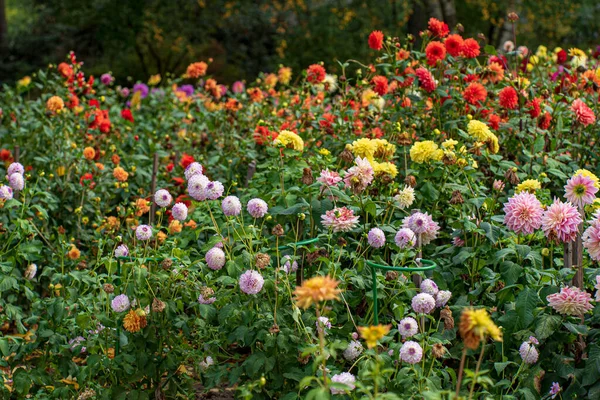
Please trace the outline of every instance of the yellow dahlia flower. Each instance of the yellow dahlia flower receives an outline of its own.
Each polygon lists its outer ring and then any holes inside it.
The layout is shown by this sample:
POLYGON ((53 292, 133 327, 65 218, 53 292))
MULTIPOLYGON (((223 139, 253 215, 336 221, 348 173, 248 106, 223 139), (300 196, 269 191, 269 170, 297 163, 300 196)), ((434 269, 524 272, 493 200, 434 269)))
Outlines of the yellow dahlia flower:
POLYGON ((283 146, 287 148, 293 148, 294 150, 302 152, 304 147, 304 143, 301 137, 295 133, 287 130, 282 130, 279 134, 277 138, 275 139, 274 144, 283 146))

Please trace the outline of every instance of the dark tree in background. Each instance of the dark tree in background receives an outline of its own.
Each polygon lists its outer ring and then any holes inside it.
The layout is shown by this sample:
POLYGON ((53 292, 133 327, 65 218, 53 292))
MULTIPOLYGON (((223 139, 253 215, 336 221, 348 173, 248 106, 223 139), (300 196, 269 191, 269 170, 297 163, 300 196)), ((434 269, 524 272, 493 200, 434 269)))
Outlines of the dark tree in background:
POLYGON ((275 71, 281 63, 293 67, 297 77, 300 70, 315 62, 324 61, 330 71, 336 72, 337 62, 349 59, 368 60, 375 54, 366 45, 367 34, 376 29, 401 39, 409 32, 417 38, 431 16, 445 20, 452 29, 458 22, 465 26, 465 35, 474 36, 483 32, 491 45, 498 46, 512 35, 512 25, 506 22, 506 13, 516 11, 521 17, 518 23, 518 44, 579 47, 595 45, 600 27, 599 6, 595 0, 564 1, 560 0, 238 0, 0 0, 0 82, 10 82, 50 63, 59 63, 72 50, 86 63, 86 70, 96 75, 110 70, 122 84, 128 77, 145 80, 152 74, 182 73, 189 62, 213 59, 209 72, 222 82, 229 83, 238 79, 253 79, 262 71, 275 71))

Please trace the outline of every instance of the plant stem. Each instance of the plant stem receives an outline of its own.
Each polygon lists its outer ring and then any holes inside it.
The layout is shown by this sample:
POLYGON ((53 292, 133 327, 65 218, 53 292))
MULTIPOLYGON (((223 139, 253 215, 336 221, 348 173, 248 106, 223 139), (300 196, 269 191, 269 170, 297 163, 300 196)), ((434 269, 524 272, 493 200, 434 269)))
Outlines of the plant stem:
POLYGON ((471 400, 474 390, 480 368, 482 361, 484 353, 485 347, 483 343, 482 342, 482 347, 479 358, 477 363, 475 372, 471 386, 468 399, 471 400))

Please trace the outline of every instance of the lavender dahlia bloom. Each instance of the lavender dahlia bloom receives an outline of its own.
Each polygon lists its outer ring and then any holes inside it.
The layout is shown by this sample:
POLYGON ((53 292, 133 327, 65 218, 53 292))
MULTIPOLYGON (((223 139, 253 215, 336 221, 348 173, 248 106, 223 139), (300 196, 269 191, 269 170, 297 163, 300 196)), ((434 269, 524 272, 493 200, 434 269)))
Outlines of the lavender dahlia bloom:
POLYGON ((416 243, 416 235, 411 229, 407 228, 402 228, 395 234, 395 242, 397 246, 401 249, 413 248, 416 243))
POLYGON ((188 209, 186 205, 183 203, 177 203, 172 207, 171 212, 171 214, 173 218, 179 221, 185 221, 187 218, 188 213, 188 209))
POLYGON ((414 311, 418 313, 428 314, 435 309, 435 299, 430 294, 424 293, 420 293, 412 298, 411 304, 414 311))
POLYGON ((421 282, 420 287, 420 288, 423 293, 427 293, 433 296, 435 296, 439 291, 439 289, 437 285, 433 280, 429 279, 426 279, 421 282))
POLYGON ((241 291, 247 294, 256 294, 261 291, 264 283, 264 278, 256 271, 252 270, 248 270, 241 275, 239 280, 239 284, 241 291))
POLYGON ((24 168, 22 164, 18 162, 14 162, 10 164, 7 170, 7 176, 9 176, 9 178, 12 174, 17 173, 23 175, 24 173, 24 168))
POLYGON ((222 196, 222 195, 224 191, 224 187, 222 183, 218 181, 212 181, 214 182, 209 182, 204 189, 204 197, 209 200, 215 200, 222 196))
POLYGON ((399 322, 398 326, 398 330, 403 339, 411 337, 418 333, 418 324, 416 320, 411 317, 406 317, 399 322))
POLYGON ((385 235, 383 231, 381 229, 377 228, 373 228, 369 231, 368 236, 368 241, 369 245, 375 248, 380 248, 384 246, 386 241, 385 235))
POLYGON ((435 296, 435 303, 436 307, 440 308, 445 306, 448 302, 452 295, 451 291, 441 290, 435 296))
POLYGON ((434 222, 431 216, 427 213, 417 212, 405 218, 404 217, 402 227, 411 229, 416 235, 420 236, 422 245, 425 245, 429 243, 437 237, 437 234, 440 228, 438 224, 434 222))
POLYGON ((198 201, 202 201, 206 199, 205 194, 205 190, 206 186, 210 183, 209 179, 205 176, 200 174, 192 175, 188 181, 188 188, 187 188, 189 195, 193 198, 198 201))
POLYGON ((333 383, 340 383, 345 385, 349 388, 345 390, 344 389, 330 388, 331 394, 335 395, 336 394, 343 394, 356 388, 355 387, 356 378, 351 373, 347 372, 342 373, 338 374, 332 376, 331 381, 333 383))
POLYGON ((0 187, 0 199, 5 200, 11 200, 13 197, 13 190, 10 186, 2 185, 0 187))
POLYGON ((221 206, 223 213, 227 216, 236 216, 240 214, 242 206, 240 201, 238 197, 234 196, 227 196, 222 200, 221 206))
POLYGON ((356 340, 352 340, 348 345, 348 347, 343 351, 343 355, 346 360, 351 361, 355 360, 362 352, 364 348, 363 347, 360 342, 356 340))
POLYGON ((128 247, 124 244, 120 244, 115 250, 114 253, 115 257, 125 257, 129 256, 129 251, 128 247))
POLYGON ((215 270, 220 270, 225 264, 226 259, 225 254, 219 247, 214 247, 206 253, 205 258, 207 264, 210 269, 215 270))
POLYGON ((408 341, 403 344, 400 350, 400 356, 401 360, 410 364, 415 364, 421 361, 423 353, 421 346, 416 342, 412 341, 408 341))
POLYGON ((247 206, 247 210, 253 218, 262 218, 267 214, 268 210, 268 206, 266 202, 258 198, 254 198, 248 202, 247 206))
POLYGON ((527 364, 531 365, 536 363, 538 359, 539 355, 537 350, 534 345, 527 342, 523 342, 519 349, 519 353, 523 361, 527 364))
POLYGON ((154 200, 157 205, 162 208, 168 207, 171 203, 173 199, 171 195, 167 190, 163 189, 159 189, 155 194, 154 196, 154 200))
POLYGON ((140 92, 141 96, 141 98, 143 98, 147 97, 149 91, 149 87, 146 84, 142 83, 136 83, 133 87, 132 91, 135 95, 136 92, 140 92))
POLYGON ((298 269, 298 265, 296 261, 291 259, 293 258, 289 255, 285 255, 283 258, 287 260, 284 265, 279 269, 283 271, 287 274, 294 272, 298 269), (292 260, 292 262, 289 261, 292 260))
POLYGON ((117 296, 111 301, 111 306, 114 312, 123 312, 129 309, 131 305, 131 304, 126 294, 121 294, 117 296))
POLYGON ((188 165, 184 172, 184 173, 186 180, 190 180, 192 176, 197 175, 202 175, 203 173, 203 169, 202 165, 197 162, 192 162, 192 163, 188 165))
POLYGON ((319 331, 323 330, 323 333, 326 334, 326 329, 331 329, 332 325, 328 318, 322 316, 317 319, 316 324, 317 330, 319 331))
POLYGON ((148 240, 153 237, 152 236, 152 229, 150 226, 146 225, 139 225, 136 229, 135 233, 138 240, 144 241, 148 240))
POLYGON ((9 184, 12 189, 16 191, 19 191, 23 189, 25 184, 24 178, 22 174, 18 173, 13 173, 9 178, 9 184))

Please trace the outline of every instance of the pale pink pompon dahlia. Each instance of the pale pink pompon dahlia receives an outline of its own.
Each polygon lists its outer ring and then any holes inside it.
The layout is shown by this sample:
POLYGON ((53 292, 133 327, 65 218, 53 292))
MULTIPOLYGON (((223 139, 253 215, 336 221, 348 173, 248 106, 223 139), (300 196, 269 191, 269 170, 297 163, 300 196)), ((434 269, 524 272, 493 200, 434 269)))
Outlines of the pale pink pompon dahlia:
POLYGON ((505 214, 504 223, 508 228, 517 233, 530 234, 541 227, 542 223, 542 216, 543 212, 541 204, 534 194, 527 192, 522 192, 510 198, 504 206, 504 210, 505 214))
POLYGON ((549 306, 550 306, 556 311, 561 314, 573 316, 581 316, 593 309, 593 305, 591 303, 591 294, 581 290, 576 287, 563 287, 558 294, 557 292, 546 297, 549 306))

